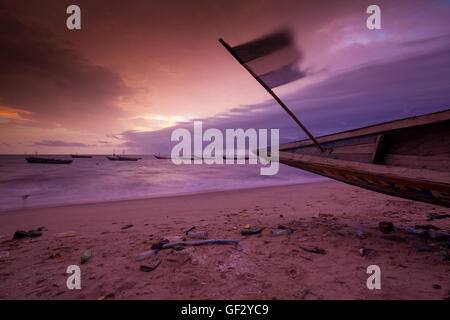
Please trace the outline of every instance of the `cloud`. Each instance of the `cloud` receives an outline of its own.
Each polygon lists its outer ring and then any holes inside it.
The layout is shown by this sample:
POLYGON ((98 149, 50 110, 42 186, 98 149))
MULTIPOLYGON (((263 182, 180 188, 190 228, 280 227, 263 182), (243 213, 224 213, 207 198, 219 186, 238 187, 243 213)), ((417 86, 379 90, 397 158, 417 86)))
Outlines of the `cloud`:
POLYGON ((8 7, 1 5, 0 13, 0 104, 12 110, 25 110, 31 114, 25 114, 31 121, 25 125, 50 128, 60 126, 72 129, 89 129, 93 131, 104 130, 104 126, 117 124, 117 119, 128 114, 118 107, 118 101, 131 94, 133 90, 125 86, 121 78, 115 73, 107 68, 92 64, 77 52, 68 42, 57 37, 37 24, 22 20, 8 7))
POLYGON ((94 146, 96 145, 91 145, 78 142, 67 142, 59 140, 44 140, 36 142, 32 145, 37 146, 56 147, 89 147, 94 146))
MULTIPOLYGON (((317 136, 412 116, 439 111, 450 108, 450 92, 447 87, 450 76, 450 43, 444 44, 439 48, 426 52, 420 51, 415 56, 363 66, 356 69, 335 74, 324 80, 282 97, 286 103, 313 134, 317 136)), ((227 128, 280 128, 280 140, 284 142, 306 138, 305 135, 274 101, 269 100, 262 103, 233 109, 229 114, 203 119, 204 130, 213 127, 223 131, 227 128)), ((169 153, 174 143, 170 141, 171 131, 182 126, 192 131, 193 125, 189 123, 157 131, 149 132, 125 131, 121 135, 125 141, 122 145, 143 153, 152 153, 156 152, 169 153)))

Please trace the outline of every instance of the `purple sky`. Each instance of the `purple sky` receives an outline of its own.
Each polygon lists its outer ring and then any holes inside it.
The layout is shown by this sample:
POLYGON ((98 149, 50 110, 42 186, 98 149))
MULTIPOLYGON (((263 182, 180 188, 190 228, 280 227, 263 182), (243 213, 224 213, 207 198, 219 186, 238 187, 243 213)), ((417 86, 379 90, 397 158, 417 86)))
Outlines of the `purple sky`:
POLYGON ((446 1, 431 0, 375 1, 381 8, 382 30, 368 30, 365 25, 367 17, 365 10, 374 1, 236 1, 130 1, 0 0, 0 134, 0 153, 108 153, 124 151, 128 153, 168 153, 171 149, 170 134, 177 126, 192 128, 191 119, 204 119, 204 127, 229 128, 280 128, 282 142, 306 137, 295 124, 267 94, 223 48, 217 41, 220 36, 234 46, 286 26, 294 29, 297 45, 304 55, 300 68, 309 71, 309 76, 275 90, 311 131, 314 136, 449 108, 450 102, 450 4, 446 1), (65 26, 65 7, 75 3, 82 8, 82 31, 68 31, 65 26))

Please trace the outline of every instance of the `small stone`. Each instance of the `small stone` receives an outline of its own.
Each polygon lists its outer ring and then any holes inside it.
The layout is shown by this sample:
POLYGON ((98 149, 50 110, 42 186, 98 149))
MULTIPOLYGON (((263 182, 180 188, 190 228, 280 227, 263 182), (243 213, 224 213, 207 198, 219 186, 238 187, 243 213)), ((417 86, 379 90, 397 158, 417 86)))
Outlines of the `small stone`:
POLYGON ((23 230, 19 230, 15 232, 13 236, 13 239, 20 239, 29 237, 29 236, 28 232, 22 231, 23 230))
POLYGON ((29 237, 33 238, 42 236, 42 232, 34 230, 32 230, 28 232, 29 237))
POLYGON ((53 252, 49 257, 49 259, 61 258, 61 254, 57 252, 53 252))
POLYGON ((375 250, 373 249, 365 248, 361 248, 359 252, 361 256, 366 256, 375 254, 375 250))
POLYGON ((121 228, 121 230, 125 230, 133 227, 133 225, 131 224, 127 225, 126 225, 121 228))
POLYGON ((262 230, 260 229, 242 229, 241 232, 242 235, 251 235, 261 233, 262 230))
POLYGON ((441 289, 441 286, 438 284, 434 284, 432 287, 435 289, 441 289))
POLYGON ((162 238, 161 237, 160 241, 156 242, 152 244, 151 249, 156 250, 158 250, 163 249, 163 245, 169 243, 169 240, 162 238))
POLYGON ((393 231, 394 230, 394 226, 392 222, 388 221, 383 221, 379 222, 379 229, 384 233, 389 233, 393 231))
POLYGON ((357 234, 360 239, 366 239, 367 237, 367 236, 363 231, 359 230, 357 230, 357 234))
POLYGON ((450 234, 446 232, 442 232, 430 229, 429 231, 428 229, 428 236, 433 239, 440 240, 449 240, 450 238, 450 234))

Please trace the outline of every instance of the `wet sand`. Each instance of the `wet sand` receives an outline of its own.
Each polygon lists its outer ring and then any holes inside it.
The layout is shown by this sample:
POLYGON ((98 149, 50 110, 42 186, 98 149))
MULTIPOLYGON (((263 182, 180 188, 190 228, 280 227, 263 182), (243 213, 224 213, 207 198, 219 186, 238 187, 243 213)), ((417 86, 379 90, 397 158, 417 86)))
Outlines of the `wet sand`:
POLYGON ((0 258, 0 299, 450 299, 450 262, 444 259, 448 254, 448 243, 406 233, 403 228, 431 224, 443 231, 450 231, 450 218, 427 221, 428 214, 450 214, 450 209, 383 195, 332 181, 320 183, 250 189, 183 196, 23 210, 0 213, 0 251, 9 257, 0 258), (171 241, 185 239, 185 232, 195 225, 195 231, 207 230, 211 239, 218 238, 239 240, 239 245, 217 244, 189 247, 183 250, 163 249, 157 255, 162 263, 152 272, 141 272, 140 266, 150 261, 135 262, 136 255, 151 248, 151 244, 163 237, 171 241), (79 265, 81 269, 81 290, 68 290, 66 268, 70 265, 79 265), (381 290, 368 290, 366 267, 377 264, 381 269, 381 290), (45 227, 42 237, 11 240, 15 230, 30 230, 45 227), (293 233, 274 237, 269 234, 280 225, 295 229, 293 233), (396 229, 387 235, 378 229, 379 221, 391 221, 396 229), (260 234, 243 236, 240 230, 246 227, 263 229, 260 234), (80 265, 80 256, 90 248, 93 257, 85 264, 80 265), (75 231, 76 237, 58 239, 54 234, 75 231), (360 248, 375 249, 375 255, 360 256, 360 248), (309 252, 303 249, 325 249, 325 254, 309 252), (360 229, 368 236, 362 240, 356 235, 360 229), (130 228, 122 230, 123 226, 131 224, 130 228))

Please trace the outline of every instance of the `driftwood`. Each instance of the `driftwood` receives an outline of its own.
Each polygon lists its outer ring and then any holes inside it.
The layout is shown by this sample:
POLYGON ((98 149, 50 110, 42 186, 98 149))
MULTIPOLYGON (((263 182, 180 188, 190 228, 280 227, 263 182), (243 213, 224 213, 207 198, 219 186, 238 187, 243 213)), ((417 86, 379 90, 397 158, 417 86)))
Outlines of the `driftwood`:
POLYGON ((181 245, 190 246, 195 246, 207 244, 222 244, 233 243, 238 244, 237 240, 217 239, 212 239, 208 240, 196 241, 191 242, 185 241, 174 242, 168 243, 163 245, 163 249, 169 248, 181 245))

